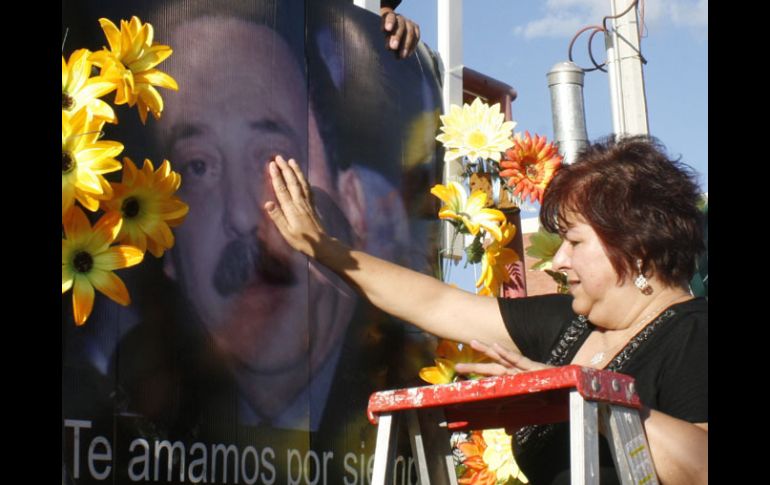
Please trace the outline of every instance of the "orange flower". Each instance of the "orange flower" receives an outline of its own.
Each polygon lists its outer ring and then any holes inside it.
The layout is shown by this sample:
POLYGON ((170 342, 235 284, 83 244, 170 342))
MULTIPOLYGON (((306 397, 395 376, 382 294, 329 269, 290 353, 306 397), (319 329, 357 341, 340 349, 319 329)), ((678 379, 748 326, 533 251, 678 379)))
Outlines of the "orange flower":
POLYGON ((487 446, 480 431, 473 431, 470 435, 470 441, 461 442, 457 446, 465 458, 462 462, 466 469, 462 476, 458 479, 458 483, 462 485, 494 485, 498 482, 495 474, 489 469, 482 457, 487 446))
POLYGON ((514 146, 506 151, 500 163, 501 167, 500 176, 508 179, 507 184, 513 188, 513 196, 520 195, 523 201, 529 197, 531 202, 537 201, 542 203, 543 192, 561 166, 562 157, 553 143, 546 143, 546 138, 535 135, 534 140, 527 131, 524 137, 517 133, 514 137, 514 146))

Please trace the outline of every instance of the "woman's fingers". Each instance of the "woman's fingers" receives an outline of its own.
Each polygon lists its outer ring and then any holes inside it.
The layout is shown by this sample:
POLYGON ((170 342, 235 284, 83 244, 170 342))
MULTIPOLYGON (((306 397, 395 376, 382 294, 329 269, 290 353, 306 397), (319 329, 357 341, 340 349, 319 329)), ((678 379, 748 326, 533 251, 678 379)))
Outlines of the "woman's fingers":
POLYGON ((291 168, 295 175, 302 191, 303 197, 309 201, 312 201, 312 193, 310 187, 301 170, 298 163, 293 159, 289 159, 288 162, 289 167, 291 168))
POLYGON ((497 363, 457 363, 455 366, 455 372, 462 374, 476 374, 486 376, 496 376, 514 374, 520 372, 516 369, 507 367, 497 363))
POLYGON ((280 170, 282 177, 293 202, 298 205, 302 206, 302 202, 305 198, 303 191, 295 171, 284 158, 279 155, 275 157, 275 161, 280 170))
POLYGON ((508 368, 512 368, 523 371, 538 370, 551 367, 551 366, 531 360, 520 353, 506 348, 497 343, 490 346, 476 340, 471 340, 471 347, 478 351, 482 352, 489 357, 496 363, 508 368))
POLYGON ((269 164, 269 171, 274 192, 281 210, 285 216, 292 209, 292 198, 282 172, 276 161, 271 161, 269 164))
POLYGON ((502 357, 493 347, 476 340, 471 340, 471 347, 477 351, 483 353, 489 357, 494 361, 500 364, 506 365, 508 364, 507 360, 502 357))
POLYGON ((288 222, 282 210, 274 201, 269 201, 265 203, 264 207, 269 216, 273 221, 279 231, 284 238, 288 240, 290 236, 288 232, 289 226, 288 222))

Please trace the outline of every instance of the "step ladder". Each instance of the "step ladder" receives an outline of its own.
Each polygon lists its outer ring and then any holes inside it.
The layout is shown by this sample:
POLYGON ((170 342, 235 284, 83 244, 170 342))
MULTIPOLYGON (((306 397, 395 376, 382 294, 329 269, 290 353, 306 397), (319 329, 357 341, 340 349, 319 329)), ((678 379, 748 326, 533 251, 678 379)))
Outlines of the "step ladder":
POLYGON ((367 412, 370 423, 378 425, 372 481, 372 485, 391 485, 399 418, 406 418, 414 460, 421 485, 457 485, 449 437, 451 431, 503 428, 512 431, 527 425, 570 421, 571 477, 573 485, 599 485, 599 418, 610 437, 610 447, 622 485, 650 485, 658 483, 638 411, 641 406, 632 377, 609 371, 572 365, 504 376, 464 381, 448 384, 417 387, 377 392, 370 397, 367 412))

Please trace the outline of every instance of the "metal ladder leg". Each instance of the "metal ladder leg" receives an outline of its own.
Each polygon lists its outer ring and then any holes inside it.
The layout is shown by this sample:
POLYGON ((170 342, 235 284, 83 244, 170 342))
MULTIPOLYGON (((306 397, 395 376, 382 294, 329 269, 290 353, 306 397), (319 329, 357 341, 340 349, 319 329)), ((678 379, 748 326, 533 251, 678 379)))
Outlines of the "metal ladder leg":
POLYGON ((598 434, 597 403, 586 400, 574 389, 570 394, 570 439, 571 481, 572 485, 599 485, 599 451, 598 434))
POLYGON ((655 485, 659 483, 655 472, 644 430, 637 410, 625 407, 613 405, 602 405, 601 417, 605 429, 609 430, 611 441, 610 449, 623 485, 655 485))
POLYGON ((443 412, 439 409, 429 408, 420 410, 408 410, 407 415, 412 453, 418 474, 420 485, 442 484, 457 485, 457 479, 455 473, 454 464, 450 442, 450 433, 444 428, 439 425, 445 421, 443 412))
POLYGON ((396 453, 397 435, 397 428, 394 415, 390 413, 386 413, 379 416, 375 453, 371 485, 385 485, 392 472, 393 459, 396 453))

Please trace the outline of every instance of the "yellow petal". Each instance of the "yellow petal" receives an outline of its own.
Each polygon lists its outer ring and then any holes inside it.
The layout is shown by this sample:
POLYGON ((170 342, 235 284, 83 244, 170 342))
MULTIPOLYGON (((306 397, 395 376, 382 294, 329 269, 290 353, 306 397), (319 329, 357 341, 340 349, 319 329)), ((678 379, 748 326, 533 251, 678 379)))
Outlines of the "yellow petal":
POLYGON ((98 248, 100 249, 108 245, 115 240, 120 230, 123 221, 120 214, 117 212, 109 212, 100 217, 93 229, 93 234, 91 242, 94 248, 98 248))
POLYGON ((115 54, 119 54, 120 50, 120 32, 116 25, 106 18, 100 18, 99 22, 110 46, 110 50, 115 54))
POLYGON ((63 183, 62 188, 62 219, 64 220, 68 213, 72 208, 74 204, 75 192, 73 185, 69 183, 63 183))
POLYGON ((97 198, 85 192, 81 191, 77 191, 75 194, 77 199, 83 207, 92 212, 96 212, 98 210, 100 202, 97 198))
POLYGON ((116 88, 115 84, 113 82, 105 81, 100 81, 92 79, 78 93, 78 99, 83 100, 89 100, 93 98, 99 98, 107 94, 116 88))
POLYGON ((443 384, 450 383, 454 377, 454 366, 452 362, 445 359, 437 358, 435 360, 436 366, 423 368, 420 370, 419 374, 422 379, 432 384, 443 384))
POLYGON ((106 251, 99 254, 94 258, 94 265, 104 270, 114 270, 133 266, 140 263, 143 259, 144 253, 136 247, 125 245, 112 246, 106 251))
POLYGON ((139 73, 135 77, 136 81, 145 83, 160 87, 169 88, 169 89, 178 90, 178 85, 174 78, 167 74, 156 69, 153 69, 139 73))
POLYGON ((74 280, 72 300, 75 323, 79 326, 85 323, 91 312, 93 307, 94 295, 94 290, 88 279, 83 274, 76 274, 74 280))
POLYGON ((130 299, 127 288, 121 279, 112 272, 95 268, 88 274, 88 278, 95 288, 117 303, 125 306, 130 303, 130 299))
POLYGON ((141 58, 132 62, 127 66, 135 73, 140 73, 148 70, 156 66, 171 55, 173 51, 169 46, 163 45, 154 45, 141 58))
MULTIPOLYGON (((167 224, 162 222, 156 225, 155 231, 151 234, 153 239, 164 247, 169 248, 173 247, 174 243, 174 238, 173 234, 169 228, 167 224)), ((153 255, 159 257, 158 253, 153 255)))
POLYGON ((62 91, 64 91, 66 86, 67 86, 68 75, 68 71, 67 64, 63 55, 62 56, 62 91))
POLYGON ((65 269, 65 265, 63 265, 62 270, 62 294, 69 290, 73 285, 74 280, 74 276, 71 271, 65 269))
POLYGON ((93 116, 100 118, 107 122, 112 123, 117 123, 117 118, 112 107, 107 103, 99 99, 95 99, 89 106, 89 108, 93 116))
POLYGON ((91 226, 87 218, 80 207, 73 207, 63 222, 65 235, 67 239, 71 241, 84 235, 90 232, 91 226))

